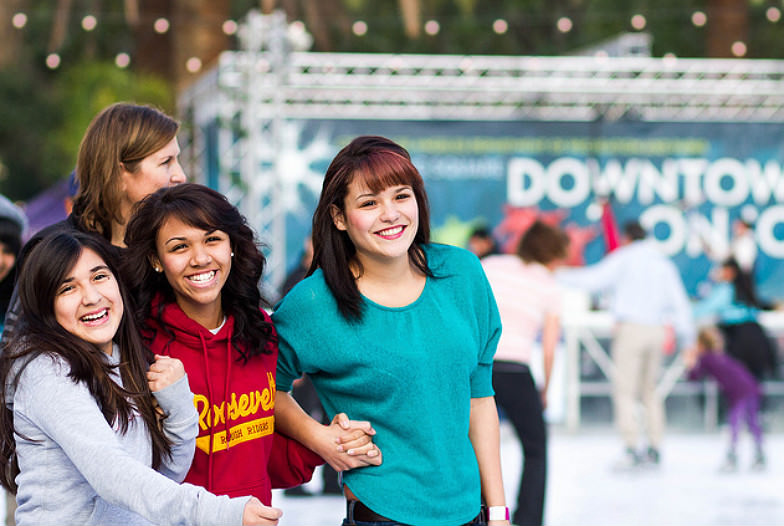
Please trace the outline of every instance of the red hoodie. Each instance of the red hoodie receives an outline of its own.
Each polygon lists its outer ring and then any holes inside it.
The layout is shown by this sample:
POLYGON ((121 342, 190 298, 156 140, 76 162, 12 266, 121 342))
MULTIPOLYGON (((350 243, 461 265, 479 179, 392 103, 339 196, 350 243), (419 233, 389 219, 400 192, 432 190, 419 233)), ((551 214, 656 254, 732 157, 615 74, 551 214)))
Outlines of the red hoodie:
MULTIPOLYGON (((194 459, 184 482, 201 486, 216 494, 233 497, 249 495, 257 496, 265 505, 271 505, 271 489, 293 487, 311 479, 315 467, 324 463, 320 457, 299 443, 274 431, 275 379, 278 349, 276 344, 270 344, 271 353, 255 356, 243 365, 239 352, 231 345, 234 323, 233 317, 227 317, 226 322, 215 335, 188 317, 175 302, 165 305, 162 315, 163 327, 152 316, 147 323, 155 332, 149 347, 153 352, 178 358, 183 362, 199 416, 199 431, 194 459)), ((155 299, 151 312, 157 312, 160 298, 155 299)))

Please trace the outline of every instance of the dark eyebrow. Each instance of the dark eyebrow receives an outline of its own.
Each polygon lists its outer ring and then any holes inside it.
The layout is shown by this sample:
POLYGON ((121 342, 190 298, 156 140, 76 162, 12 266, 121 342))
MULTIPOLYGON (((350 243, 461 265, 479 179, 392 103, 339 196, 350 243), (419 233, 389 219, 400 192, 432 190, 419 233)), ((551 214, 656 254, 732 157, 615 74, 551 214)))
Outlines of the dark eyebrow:
POLYGON ((94 273, 100 270, 110 270, 108 266, 104 264, 100 265, 98 265, 94 267, 89 271, 92 273, 94 273))
POLYGON ((166 240, 164 244, 167 244, 171 242, 172 241, 184 241, 187 239, 184 237, 180 236, 176 236, 166 240))

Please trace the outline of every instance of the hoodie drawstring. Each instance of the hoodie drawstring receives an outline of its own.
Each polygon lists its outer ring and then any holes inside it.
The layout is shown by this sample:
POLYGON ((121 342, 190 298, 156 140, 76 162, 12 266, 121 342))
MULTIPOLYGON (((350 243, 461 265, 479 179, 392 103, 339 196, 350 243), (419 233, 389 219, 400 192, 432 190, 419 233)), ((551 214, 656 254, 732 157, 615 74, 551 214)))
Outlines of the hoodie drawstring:
POLYGON ((229 329, 227 337, 226 362, 225 384, 224 395, 225 406, 224 413, 224 427, 226 435, 226 448, 229 449, 230 445, 230 434, 228 422, 229 420, 229 401, 230 379, 232 361, 231 357, 233 349, 231 343, 232 335, 232 331, 229 329))
POLYGON ((213 470, 213 454, 214 432, 215 417, 214 410, 215 405, 213 397, 209 371, 210 371, 208 357, 207 346, 203 336, 200 332, 199 337, 202 345, 204 364, 204 371, 207 389, 208 403, 212 406, 208 408, 209 422, 209 428, 208 457, 208 469, 207 490, 212 492, 213 470))

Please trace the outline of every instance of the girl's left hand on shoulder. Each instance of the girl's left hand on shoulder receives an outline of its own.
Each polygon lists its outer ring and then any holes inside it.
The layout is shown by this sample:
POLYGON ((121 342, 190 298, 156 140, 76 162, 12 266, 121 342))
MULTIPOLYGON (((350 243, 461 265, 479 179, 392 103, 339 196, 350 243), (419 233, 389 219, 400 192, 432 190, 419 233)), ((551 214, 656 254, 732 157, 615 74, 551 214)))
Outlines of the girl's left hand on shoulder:
POLYGON ((178 359, 166 356, 159 355, 155 355, 155 361, 150 367, 147 373, 148 384, 152 392, 160 391, 171 385, 186 375, 182 362, 178 359))

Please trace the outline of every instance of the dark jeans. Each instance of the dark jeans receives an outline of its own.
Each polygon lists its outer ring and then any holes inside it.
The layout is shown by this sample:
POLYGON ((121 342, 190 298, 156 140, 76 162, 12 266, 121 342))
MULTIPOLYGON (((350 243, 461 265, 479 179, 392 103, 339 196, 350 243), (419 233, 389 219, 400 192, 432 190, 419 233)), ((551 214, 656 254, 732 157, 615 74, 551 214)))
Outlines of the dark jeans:
MULTIPOLYGON (((342 521, 342 526, 411 526, 406 524, 395 521, 364 521, 352 520, 347 517, 342 521)), ((477 518, 461 526, 486 526, 487 524, 484 518, 484 514, 482 512, 477 518)))
POLYGON ((494 362, 492 378, 496 404, 501 407, 513 426, 522 446, 524 459, 516 506, 511 522, 520 526, 541 526, 543 521, 547 466, 547 431, 543 416, 543 409, 540 396, 528 367, 524 365, 507 362, 494 362))

